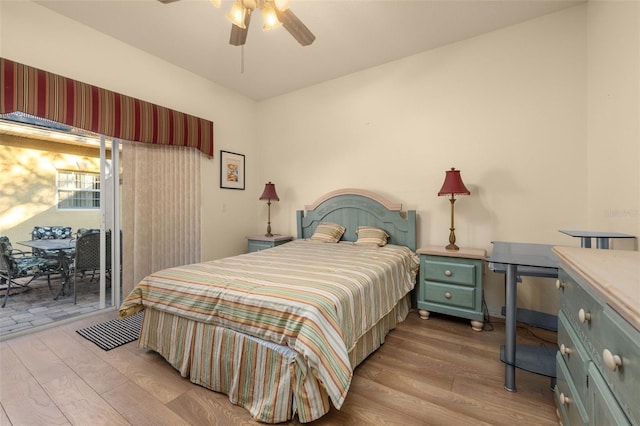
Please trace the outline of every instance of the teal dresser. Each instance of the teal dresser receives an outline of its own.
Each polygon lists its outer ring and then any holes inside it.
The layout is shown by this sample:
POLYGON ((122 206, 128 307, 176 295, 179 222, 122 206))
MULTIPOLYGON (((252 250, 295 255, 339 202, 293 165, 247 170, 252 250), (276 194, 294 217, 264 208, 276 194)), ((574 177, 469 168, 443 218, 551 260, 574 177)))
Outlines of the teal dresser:
POLYGON ((278 246, 286 243, 292 241, 293 237, 284 235, 276 234, 270 237, 262 235, 251 236, 247 237, 248 243, 248 251, 249 253, 266 249, 278 246))
POLYGON ((560 310, 558 318, 558 352, 556 357, 557 383, 554 389, 560 422, 564 425, 640 425, 640 252, 616 250, 599 250, 570 247, 554 247, 554 251, 560 260, 559 278, 556 284, 560 298, 560 310))
POLYGON ((429 246, 418 249, 416 253, 420 255, 420 276, 417 292, 417 305, 419 314, 422 319, 429 319, 430 311, 470 319, 472 329, 476 331, 482 331, 484 323, 484 317, 482 308, 484 260, 487 252, 483 249, 461 248, 457 251, 450 251, 438 246, 429 246))

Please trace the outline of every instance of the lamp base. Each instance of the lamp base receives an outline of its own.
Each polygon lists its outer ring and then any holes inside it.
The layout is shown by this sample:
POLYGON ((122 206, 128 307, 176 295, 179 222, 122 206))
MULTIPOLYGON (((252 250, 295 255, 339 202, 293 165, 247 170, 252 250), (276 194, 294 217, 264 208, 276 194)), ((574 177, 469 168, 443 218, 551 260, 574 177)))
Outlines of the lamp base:
POLYGON ((275 236, 271 233, 269 232, 265 234, 265 237, 271 237, 275 236))
MULTIPOLYGON (((455 229, 453 226, 453 213, 452 215, 452 225, 450 229, 449 241, 449 245, 445 246, 446 250, 453 251, 458 251, 459 247, 455 244, 456 240, 455 233, 455 229)), ((453 203, 452 206, 453 208, 453 203)))

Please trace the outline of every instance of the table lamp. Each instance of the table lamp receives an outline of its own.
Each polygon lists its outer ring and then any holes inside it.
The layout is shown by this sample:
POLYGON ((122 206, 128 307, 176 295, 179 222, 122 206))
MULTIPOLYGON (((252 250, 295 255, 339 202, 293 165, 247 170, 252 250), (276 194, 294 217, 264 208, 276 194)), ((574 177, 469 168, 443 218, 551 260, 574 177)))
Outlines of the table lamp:
POLYGON ((259 199, 262 200, 267 200, 268 210, 268 221, 266 237, 272 237, 270 219, 270 206, 272 200, 279 201, 279 198, 276 192, 275 185, 270 182, 266 183, 263 192, 259 199))
POLYGON ((455 195, 470 195, 470 191, 465 186, 461 178, 459 170, 455 170, 455 168, 450 168, 452 169, 446 172, 445 179, 441 189, 438 193, 438 196, 450 195, 451 211, 451 222, 449 240, 449 244, 445 248, 448 250, 456 251, 460 248, 454 243, 456 242, 454 222, 454 211, 455 195))

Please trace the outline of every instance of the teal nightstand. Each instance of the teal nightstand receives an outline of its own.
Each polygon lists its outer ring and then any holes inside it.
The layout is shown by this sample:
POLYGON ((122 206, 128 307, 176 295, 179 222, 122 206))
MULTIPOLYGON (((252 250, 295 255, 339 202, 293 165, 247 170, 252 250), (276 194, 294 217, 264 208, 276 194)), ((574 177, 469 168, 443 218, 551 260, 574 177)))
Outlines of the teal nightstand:
POLYGON ((278 246, 284 244, 293 240, 293 236, 282 235, 276 234, 271 237, 269 237, 262 235, 251 236, 247 237, 248 243, 248 252, 250 253, 278 246))
POLYGON ((420 318, 429 319, 430 311, 470 319, 472 329, 476 331, 483 331, 484 318, 482 306, 483 286, 483 263, 487 252, 483 249, 477 249, 461 248, 457 251, 451 251, 439 246, 429 246, 418 249, 416 253, 420 255, 420 278, 418 283, 417 302, 420 318))

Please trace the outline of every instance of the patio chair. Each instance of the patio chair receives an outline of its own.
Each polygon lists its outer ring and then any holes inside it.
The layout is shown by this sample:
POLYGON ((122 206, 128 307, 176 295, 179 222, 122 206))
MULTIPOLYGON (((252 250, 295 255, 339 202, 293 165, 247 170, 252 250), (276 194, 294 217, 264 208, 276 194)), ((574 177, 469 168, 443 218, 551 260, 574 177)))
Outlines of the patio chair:
MULTIPOLYGON (((107 250, 106 261, 107 262, 106 271, 107 275, 110 277, 111 261, 111 231, 107 229, 106 234, 106 246, 107 250)), ((79 238, 84 235, 92 233, 100 233, 100 228, 78 228, 76 234, 76 238, 79 238)), ((92 271, 82 271, 83 279, 85 274, 91 272, 91 276, 90 280, 93 281, 95 274, 100 268, 92 271)))
MULTIPOLYGON (((35 226, 31 234, 31 240, 42 239, 67 239, 73 237, 72 228, 67 226, 35 226)), ((45 250, 33 248, 33 254, 36 256, 54 258, 60 257, 58 251, 45 250)), ((73 250, 64 250, 64 254, 70 259, 73 255, 73 250)))
POLYGON ((12 287, 20 287, 26 292, 29 288, 29 284, 35 279, 42 276, 47 276, 47 281, 50 291, 53 291, 48 276, 59 268, 59 261, 48 259, 36 256, 31 256, 20 250, 13 249, 12 245, 9 238, 5 236, 0 236, 0 282, 6 285, 6 293, 2 305, 4 309, 12 287), (23 278, 28 278, 27 282, 19 282, 15 280, 23 278))
POLYGON ((78 238, 76 243, 75 254, 73 259, 73 263, 71 267, 71 274, 73 277, 73 283, 74 303, 75 305, 77 300, 76 291, 76 283, 78 275, 83 275, 88 272, 92 272, 100 269, 100 233, 86 233, 78 238))
POLYGON ((99 233, 101 229, 97 228, 78 228, 77 232, 76 233, 76 238, 78 238, 82 236, 83 235, 90 233, 99 233))

